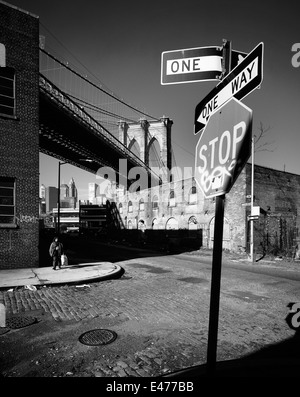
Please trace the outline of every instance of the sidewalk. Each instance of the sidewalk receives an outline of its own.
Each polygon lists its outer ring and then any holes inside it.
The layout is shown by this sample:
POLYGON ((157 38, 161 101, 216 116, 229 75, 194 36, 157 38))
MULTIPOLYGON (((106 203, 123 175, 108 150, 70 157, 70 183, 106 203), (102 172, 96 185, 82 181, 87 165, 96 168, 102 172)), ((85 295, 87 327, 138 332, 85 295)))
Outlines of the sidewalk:
POLYGON ((69 266, 63 266, 61 269, 53 270, 52 266, 48 267, 38 268, 16 269, 0 270, 0 289, 5 289, 23 286, 54 285, 65 284, 71 284, 75 283, 78 284, 93 281, 98 281, 111 278, 118 277, 122 274, 123 270, 120 266, 107 262, 96 262, 94 263, 86 263, 69 266))

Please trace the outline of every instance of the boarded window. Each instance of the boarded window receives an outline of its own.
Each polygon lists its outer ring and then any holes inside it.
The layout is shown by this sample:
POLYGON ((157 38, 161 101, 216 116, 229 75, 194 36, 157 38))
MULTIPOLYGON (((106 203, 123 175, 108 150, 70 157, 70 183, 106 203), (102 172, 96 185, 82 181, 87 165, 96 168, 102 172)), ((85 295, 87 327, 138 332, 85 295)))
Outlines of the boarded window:
POLYGON ((139 202, 139 209, 140 211, 144 211, 144 201, 142 198, 139 202))
POLYGON ((190 189, 189 196, 188 200, 189 204, 196 204, 197 202, 197 191, 195 186, 194 186, 190 189))
POLYGON ((174 191, 172 191, 170 192, 169 201, 169 207, 175 207, 176 203, 175 199, 175 195, 174 191))
POLYGON ((152 201, 152 208, 154 209, 158 209, 158 198, 155 194, 155 196, 153 196, 152 201))

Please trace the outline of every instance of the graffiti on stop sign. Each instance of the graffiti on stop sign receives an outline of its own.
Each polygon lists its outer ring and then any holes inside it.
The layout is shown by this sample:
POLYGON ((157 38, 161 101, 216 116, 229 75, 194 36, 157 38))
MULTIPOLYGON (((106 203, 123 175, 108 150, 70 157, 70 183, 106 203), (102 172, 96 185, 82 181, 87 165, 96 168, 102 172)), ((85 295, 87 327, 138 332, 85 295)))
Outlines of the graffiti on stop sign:
POLYGON ((223 105, 212 114, 196 146, 195 165, 195 179, 206 198, 212 197, 228 193, 245 164, 250 155, 251 149, 252 110, 250 109, 235 98, 231 98, 228 102, 223 105))
POLYGON ((242 141, 246 132, 246 123, 243 120, 233 127, 233 133, 231 138, 231 133, 227 130, 223 132, 219 139, 218 135, 207 144, 202 146, 199 152, 199 157, 204 166, 198 165, 198 170, 201 175, 201 182, 206 194, 211 188, 216 189, 223 186, 225 177, 227 176, 232 180, 232 171, 237 163, 237 144, 242 141))

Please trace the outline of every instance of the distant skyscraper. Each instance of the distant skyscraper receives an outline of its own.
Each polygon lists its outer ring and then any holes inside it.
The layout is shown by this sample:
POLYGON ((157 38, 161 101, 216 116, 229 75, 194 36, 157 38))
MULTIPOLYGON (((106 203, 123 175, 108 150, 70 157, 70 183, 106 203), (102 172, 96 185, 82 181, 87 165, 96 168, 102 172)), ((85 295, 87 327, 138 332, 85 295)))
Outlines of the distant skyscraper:
POLYGON ((63 199, 69 197, 69 186, 66 184, 61 184, 60 187, 60 198, 63 199))
POLYGON ((61 208, 76 208, 77 202, 77 190, 74 179, 72 177, 69 183, 69 187, 67 184, 61 184, 60 189, 60 202, 61 208))
POLYGON ((72 177, 69 183, 69 197, 71 197, 76 198, 76 202, 77 200, 77 190, 74 179, 72 178, 74 177, 72 177))
POLYGON ((56 187, 48 186, 50 187, 46 187, 45 192, 46 211, 47 212, 52 212, 53 208, 56 208, 57 206, 58 194, 58 190, 56 187))
POLYGON ((46 188, 44 184, 43 183, 40 187, 40 198, 43 200, 45 200, 46 194, 46 188))
POLYGON ((94 183, 89 183, 89 201, 94 204, 95 203, 95 199, 97 194, 98 185, 94 183))
POLYGON ((40 187, 39 202, 39 214, 45 214, 46 212, 46 200, 45 202, 46 194, 46 188, 44 184, 43 183, 40 187))

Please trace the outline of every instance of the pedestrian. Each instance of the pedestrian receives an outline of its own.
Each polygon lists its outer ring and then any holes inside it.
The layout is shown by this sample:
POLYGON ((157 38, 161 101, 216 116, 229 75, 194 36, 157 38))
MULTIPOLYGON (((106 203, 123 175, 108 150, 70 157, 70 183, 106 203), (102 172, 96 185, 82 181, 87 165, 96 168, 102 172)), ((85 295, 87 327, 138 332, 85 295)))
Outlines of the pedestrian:
POLYGON ((63 249, 63 245, 59 240, 57 236, 55 236, 51 244, 49 249, 49 253, 53 260, 53 270, 56 270, 57 265, 61 270, 61 256, 64 252, 63 249))

